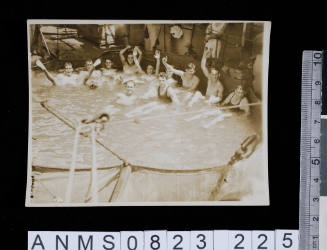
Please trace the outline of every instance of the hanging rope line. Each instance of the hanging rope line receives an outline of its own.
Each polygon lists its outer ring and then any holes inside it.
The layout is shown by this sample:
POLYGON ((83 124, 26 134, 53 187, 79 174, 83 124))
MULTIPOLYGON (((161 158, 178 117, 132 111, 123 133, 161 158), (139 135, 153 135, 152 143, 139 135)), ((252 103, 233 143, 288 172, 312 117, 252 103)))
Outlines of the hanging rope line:
MULTIPOLYGON (((68 126, 74 130, 76 130, 76 128, 74 124, 70 120, 66 118, 62 115, 60 115, 57 111, 50 107, 47 103, 47 101, 44 101, 40 103, 42 107, 55 116, 60 120, 66 124, 68 126)), ((126 163, 126 160, 116 153, 109 148, 100 141, 97 138, 95 141, 106 150, 108 151, 120 160, 125 163, 126 163)), ((81 134, 85 137, 87 137, 87 135, 85 134, 81 134)))

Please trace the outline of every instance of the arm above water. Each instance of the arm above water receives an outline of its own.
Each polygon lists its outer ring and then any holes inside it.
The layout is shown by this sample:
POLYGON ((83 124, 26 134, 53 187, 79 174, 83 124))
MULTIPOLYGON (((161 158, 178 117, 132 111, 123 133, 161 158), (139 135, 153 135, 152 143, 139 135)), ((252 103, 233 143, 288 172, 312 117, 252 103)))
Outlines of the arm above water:
POLYGON ((155 56, 154 56, 156 59, 156 64, 155 75, 157 76, 159 75, 160 65, 160 51, 158 50, 155 51, 155 56))
POLYGON ((201 62, 201 68, 204 74, 208 79, 209 76, 209 72, 206 66, 207 58, 209 54, 209 50, 205 48, 204 51, 201 62))
POLYGON ((139 47, 137 46, 135 46, 135 49, 138 53, 138 58, 137 59, 140 64, 142 59, 143 54, 139 47))
POLYGON ((144 73, 143 74, 145 73, 142 69, 140 65, 139 60, 138 61, 136 50, 134 50, 133 55, 134 62, 138 69, 139 74, 140 73, 144 73))
POLYGON ((184 74, 184 71, 178 70, 173 67, 173 66, 168 64, 167 61, 167 57, 164 57, 162 60, 163 63, 166 68, 167 69, 171 71, 175 74, 181 76, 184 74))
POLYGON ((36 64, 45 74, 49 81, 51 81, 53 85, 57 85, 56 78, 49 72, 48 71, 44 65, 39 59, 38 61, 37 59, 36 64))
POLYGON ((122 64, 125 65, 126 64, 126 60, 124 56, 124 54, 127 50, 131 48, 132 47, 128 45, 126 48, 122 49, 119 53, 120 59, 122 64))
POLYGON ((47 71, 49 70, 45 69, 43 70, 48 80, 51 81, 52 84, 54 85, 58 85, 56 78, 49 72, 47 71))
POLYGON ((95 68, 94 65, 92 68, 84 78, 83 80, 82 78, 83 85, 86 85, 87 80, 88 81, 92 74, 95 68))

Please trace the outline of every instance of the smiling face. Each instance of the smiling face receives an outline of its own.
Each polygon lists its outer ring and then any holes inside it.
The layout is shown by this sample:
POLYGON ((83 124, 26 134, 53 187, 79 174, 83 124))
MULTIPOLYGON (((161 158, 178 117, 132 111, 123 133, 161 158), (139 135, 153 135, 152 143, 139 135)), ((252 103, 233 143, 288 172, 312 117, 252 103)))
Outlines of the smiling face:
POLYGON ((113 63, 110 59, 106 59, 105 62, 105 68, 107 69, 111 69, 113 67, 113 63))
POLYGON ((129 65, 133 65, 134 63, 134 58, 132 53, 131 53, 127 55, 127 62, 129 65))
POLYGON ((73 68, 71 63, 65 63, 65 67, 64 74, 68 76, 71 76, 73 73, 73 68))
POLYGON ((152 65, 148 65, 146 71, 146 72, 148 75, 152 75, 154 73, 154 69, 152 65))

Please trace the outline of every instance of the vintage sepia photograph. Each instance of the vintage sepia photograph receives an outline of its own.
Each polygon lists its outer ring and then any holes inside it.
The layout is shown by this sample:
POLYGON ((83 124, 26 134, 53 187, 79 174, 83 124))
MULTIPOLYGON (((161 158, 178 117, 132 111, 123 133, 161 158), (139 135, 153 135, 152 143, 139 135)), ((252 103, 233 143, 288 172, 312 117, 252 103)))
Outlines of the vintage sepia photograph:
POLYGON ((26 206, 170 206, 269 205, 268 172, 268 160, 267 107, 270 22, 254 21, 167 21, 59 20, 28 20, 29 114, 28 171, 26 193, 26 206))

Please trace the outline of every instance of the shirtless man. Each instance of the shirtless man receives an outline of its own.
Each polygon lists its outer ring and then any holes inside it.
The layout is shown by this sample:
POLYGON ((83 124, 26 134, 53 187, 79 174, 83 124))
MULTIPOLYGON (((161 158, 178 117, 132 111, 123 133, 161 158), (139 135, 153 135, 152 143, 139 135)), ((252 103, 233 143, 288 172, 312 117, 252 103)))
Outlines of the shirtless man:
POLYGON ((177 75, 181 77, 182 81, 182 86, 187 89, 193 91, 195 91, 199 84, 200 79, 195 75, 195 66, 193 63, 189 63, 186 68, 185 71, 178 70, 176 69, 172 66, 167 63, 168 58, 166 57, 165 56, 162 60, 163 63, 167 70, 171 71, 172 73, 177 75))
POLYGON ((110 58, 106 58, 105 61, 105 67, 101 68, 102 75, 105 76, 111 77, 115 77, 115 76, 117 72, 117 70, 113 68, 114 65, 112 60, 110 58))
POLYGON ((125 89, 124 93, 119 93, 117 94, 118 98, 116 102, 116 103, 124 105, 130 105, 134 104, 134 103, 138 96, 134 95, 134 91, 135 85, 134 81, 130 80, 123 84, 125 84, 125 89))
POLYGON ((247 116, 250 114, 250 107, 248 106, 249 102, 247 96, 246 98, 245 92, 242 86, 243 85, 239 85, 233 92, 228 95, 222 103, 223 106, 228 105, 235 106, 239 105, 240 106, 239 109, 244 111, 244 115, 247 116))
POLYGON ((89 60, 86 60, 84 70, 82 70, 80 71, 80 75, 82 79, 86 77, 88 75, 90 75, 86 82, 84 84, 88 86, 90 89, 94 89, 103 85, 102 77, 101 79, 102 74, 100 70, 95 70, 94 64, 93 63, 91 59, 87 59, 89 60))
MULTIPOLYGON (((135 64, 133 52, 128 52, 126 60, 124 54, 127 50, 131 49, 131 46, 128 45, 128 46, 120 51, 120 59, 122 63, 123 67, 123 73, 127 75, 132 75, 138 73, 139 73, 139 69, 137 65, 135 64)), ((133 51, 137 51, 138 55, 137 60, 138 64, 140 64, 142 59, 142 51, 136 46, 133 51)))
POLYGON ((115 68, 113 68, 113 62, 110 58, 106 58, 105 61, 105 67, 101 68, 103 83, 107 83, 110 88, 112 88, 115 84, 120 82, 122 81, 120 73, 119 74, 115 68))
POLYGON ((221 101, 223 97, 223 94, 224 88, 222 84, 219 80, 219 72, 215 68, 211 68, 210 71, 208 69, 206 65, 207 59, 208 58, 210 57, 211 51, 205 48, 205 49, 201 62, 201 67, 204 74, 208 79, 207 87, 205 96, 209 97, 208 103, 211 104, 217 103, 221 101))
MULTIPOLYGON (((55 76, 52 75, 46 68, 41 61, 37 60, 36 64, 45 74, 48 79, 53 85, 58 86, 64 86, 68 85, 75 86, 80 86, 81 84, 80 80, 81 80, 78 74, 74 73, 73 66, 72 68, 72 63, 68 62, 65 63, 64 68, 65 66, 64 73, 60 73, 55 76)), ((94 69, 94 68, 93 64, 92 67, 88 73, 83 79, 82 77, 82 84, 86 84, 86 83, 90 77, 94 69)))

